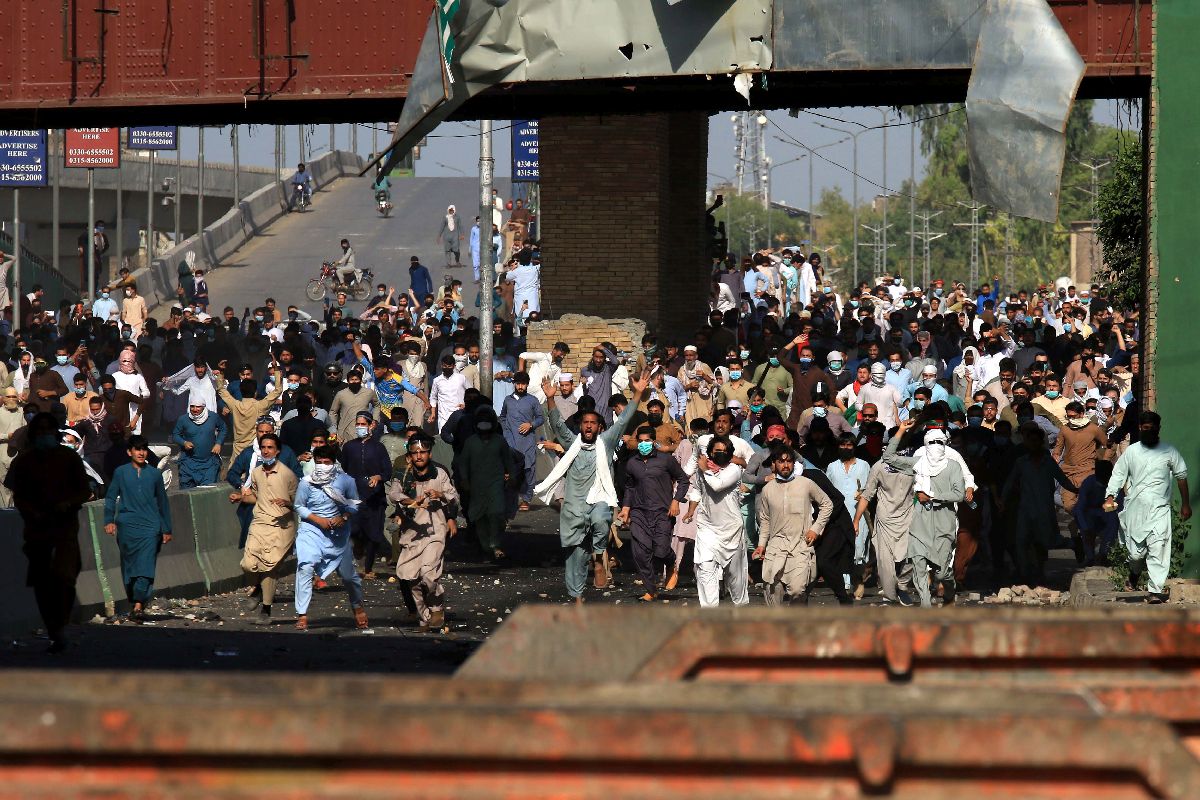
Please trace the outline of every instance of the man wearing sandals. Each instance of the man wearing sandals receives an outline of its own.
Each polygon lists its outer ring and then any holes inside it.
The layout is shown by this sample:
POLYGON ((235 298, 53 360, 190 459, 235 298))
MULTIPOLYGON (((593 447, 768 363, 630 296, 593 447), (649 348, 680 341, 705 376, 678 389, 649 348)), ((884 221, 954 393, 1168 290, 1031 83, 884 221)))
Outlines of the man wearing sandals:
POLYGON ((296 628, 303 631, 309 630, 307 612, 311 601, 314 576, 325 579, 336 569, 346 586, 357 629, 368 630, 368 621, 363 605, 364 599, 362 581, 355 568, 350 539, 350 521, 357 512, 359 502, 354 479, 342 472, 337 462, 337 447, 326 445, 313 450, 313 471, 299 483, 294 506, 300 522, 296 540, 297 572, 295 592, 296 628))
MULTIPOLYGON (((589 561, 595 562, 596 586, 607 585, 607 568, 604 558, 613 512, 618 502, 613 479, 612 454, 637 406, 629 402, 612 426, 605 430, 602 416, 594 410, 581 414, 579 436, 575 435, 566 425, 554 403, 552 385, 547 381, 543 386, 552 431, 559 440, 571 442, 565 454, 545 480, 533 492, 548 505, 560 483, 564 491, 559 524, 560 542, 566 551, 565 580, 569 596, 578 604, 582 604, 589 561)), ((644 371, 637 380, 632 381, 632 396, 640 397, 648 385, 649 373, 644 371)))

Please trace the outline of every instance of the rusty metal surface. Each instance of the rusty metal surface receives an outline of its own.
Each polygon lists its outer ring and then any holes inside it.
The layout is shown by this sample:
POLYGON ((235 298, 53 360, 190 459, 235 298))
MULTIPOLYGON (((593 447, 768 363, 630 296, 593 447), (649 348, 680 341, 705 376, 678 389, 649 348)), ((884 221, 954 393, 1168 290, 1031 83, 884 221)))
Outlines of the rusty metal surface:
POLYGON ((918 614, 902 608, 862 608, 848 614, 838 609, 821 610, 718 609, 704 613, 673 609, 563 608, 525 605, 455 674, 465 678, 491 677, 536 679, 678 681, 733 680, 845 683, 955 683, 962 685, 1070 686, 1073 680, 1093 681, 1098 685, 1118 681, 1163 684, 1200 679, 1200 615, 1183 610, 1066 609, 972 608, 933 610, 918 614))
POLYGON ((42 110, 183 105, 242 107, 269 101, 389 98, 396 107, 404 96, 430 7, 428 0, 355 0, 341 3, 288 0, 197 0, 190 2, 142 0, 9 0, 0 19, 0 36, 7 44, 0 51, 0 109, 42 110))
POLYGON ((9 672, 0 677, 0 798, 88 797, 177 798, 419 797, 424 798, 781 798, 1192 798, 1200 796, 1200 766, 1168 725, 1154 719, 1100 715, 1078 697, 1056 692, 1023 694, 909 686, 835 687, 800 693, 792 687, 637 682, 605 685, 282 675, 203 676, 90 673, 9 672))

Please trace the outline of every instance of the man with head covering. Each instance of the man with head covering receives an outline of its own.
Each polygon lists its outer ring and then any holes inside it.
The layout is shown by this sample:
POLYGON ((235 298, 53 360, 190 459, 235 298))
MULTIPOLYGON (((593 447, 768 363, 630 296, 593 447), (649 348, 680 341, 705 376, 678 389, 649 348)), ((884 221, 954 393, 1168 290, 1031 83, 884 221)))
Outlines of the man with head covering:
POLYGON ((1015 505, 1015 510, 1009 515, 1015 540, 1014 546, 1017 572, 1021 581, 1033 585, 1042 579, 1042 572, 1049 548, 1056 544, 1060 534, 1054 500, 1056 482, 1066 492, 1078 493, 1078 486, 1067 477, 1048 451, 1044 432, 1033 422, 1022 423, 1018 432, 1025 451, 1015 462, 1007 478, 999 503, 1000 507, 1015 505))
POLYGON ((907 606, 913 604, 907 590, 911 589, 912 568, 908 558, 909 535, 915 507, 912 494, 913 475, 898 470, 879 459, 871 468, 866 484, 859 495, 855 511, 854 526, 856 531, 862 523, 871 501, 876 500, 871 540, 876 554, 876 570, 882 595, 888 600, 907 606))
POLYGON ((26 422, 17 391, 13 386, 3 389, 0 407, 0 507, 7 508, 13 508, 13 500, 12 493, 3 484, 14 455, 10 453, 9 447, 14 433, 25 426, 26 422))
POLYGON ((342 472, 337 462, 337 446, 325 445, 312 451, 314 466, 310 475, 299 481, 294 506, 299 523, 296 539, 297 572, 294 604, 297 615, 296 629, 308 631, 307 612, 311 601, 314 578, 323 580, 336 570, 347 589, 350 604, 357 628, 365 632, 370 628, 363 604, 364 598, 361 579, 355 568, 350 540, 350 523, 359 505, 354 479, 342 472))
POLYGON ((944 604, 954 603, 956 588, 953 573, 953 549, 958 530, 957 504, 966 500, 966 483, 963 472, 957 461, 948 457, 948 438, 945 431, 939 428, 931 428, 925 433, 923 451, 916 457, 899 456, 898 449, 901 439, 914 424, 912 420, 904 420, 889 444, 883 458, 884 463, 896 470, 913 476, 913 490, 917 502, 908 544, 908 555, 913 567, 915 581, 921 607, 932 607, 929 572, 942 584, 944 604))
POLYGON ((465 515, 478 538, 481 547, 494 561, 506 557, 500 542, 507 520, 515 515, 515 503, 511 503, 508 488, 515 476, 524 470, 523 456, 510 448, 499 429, 499 423, 493 409, 484 402, 475 406, 471 416, 475 433, 467 438, 455 462, 455 468, 460 478, 463 497, 467 497, 465 515))
POLYGON ((135 399, 131 404, 128 412, 131 423, 131 429, 134 434, 141 434, 144 413, 140 406, 150 398, 150 390, 143 376, 137 371, 136 352, 129 348, 122 350, 118 358, 119 369, 113 376, 115 388, 128 393, 135 399))
POLYGON ((209 410, 202 395, 194 392, 189 398, 188 413, 178 417, 170 439, 182 448, 179 461, 180 488, 184 490, 217 483, 221 464, 220 453, 227 429, 220 415, 209 410))
POLYGON ((1177 486, 1181 497, 1179 512, 1181 520, 1186 522, 1192 514, 1185 461, 1177 449, 1160 441, 1161 417, 1155 412, 1143 412, 1139 418, 1140 440, 1130 445, 1117 461, 1107 487, 1104 509, 1110 513, 1117 509, 1116 497, 1121 490, 1125 491, 1124 507, 1119 516, 1119 539, 1130 554, 1131 582, 1135 588, 1144 562, 1151 602, 1160 603, 1165 600, 1165 582, 1170 564, 1172 535, 1171 497, 1173 480, 1177 486))
MULTIPOLYGON (((1108 445, 1108 437, 1098 424, 1085 414, 1085 407, 1082 402, 1074 401, 1067 405, 1065 425, 1060 428, 1059 435, 1052 449, 1052 457, 1058 461, 1063 472, 1074 484, 1080 485, 1095 472, 1097 458, 1103 457, 1108 445)), ((1064 489, 1061 493, 1062 508, 1071 516, 1069 526, 1077 561, 1083 563, 1085 556, 1084 544, 1074 518, 1074 510, 1078 497, 1077 493, 1064 489)))
POLYGON ((712 417, 713 397, 717 387, 714 375, 708 365, 699 360, 698 350, 695 345, 686 345, 684 349, 684 362, 677 372, 677 377, 686 393, 685 423, 689 425, 696 419, 708 420, 712 417))
MULTIPOLYGON (((563 496, 559 526, 560 543, 566 551, 565 578, 568 594, 578 604, 582 603, 589 561, 595 565, 595 585, 608 586, 608 574, 605 554, 613 512, 618 503, 612 468, 612 453, 636 409, 636 403, 629 402, 610 428, 604 429, 604 417, 597 411, 581 412, 580 432, 577 436, 567 427, 552 399, 553 389, 547 383, 542 390, 547 396, 550 426, 559 442, 571 442, 562 458, 546 478, 533 491, 547 504, 553 499, 556 489, 562 484, 563 496)), ((640 396, 650 382, 647 372, 630 383, 634 397, 640 396)), ((609 398, 605 394, 605 407, 609 398)))
POLYGON ((499 421, 506 442, 520 457, 524 479, 520 488, 520 510, 528 512, 535 482, 535 475, 539 430, 545 420, 542 413, 542 407, 529 392, 529 374, 519 371, 514 377, 514 392, 504 399, 499 421))
POLYGON ((437 238, 438 242, 442 243, 445 257, 445 266, 450 267, 461 267, 460 249, 464 236, 460 219, 455 206, 450 204, 442 220, 437 238))
POLYGON ((199 399, 211 413, 217 413, 217 400, 215 380, 203 358, 196 358, 191 366, 165 379, 162 385, 163 390, 178 396, 189 396, 189 404, 195 399, 199 399))
MULTIPOLYGON (((846 432, 836 436, 837 458, 825 467, 826 475, 842 495, 848 513, 854 513, 860 496, 867 483, 871 467, 865 460, 857 458, 856 436, 852 433, 846 432)), ((855 599, 862 599, 865 591, 865 570, 868 563, 869 549, 869 530, 864 520, 855 519, 855 539, 853 565, 851 573, 855 599)))
POLYGON ((400 529, 399 548, 396 558, 396 576, 412 601, 411 610, 417 614, 421 630, 441 628, 444 623, 444 591, 440 581, 444 566, 444 553, 447 540, 457 534, 458 497, 447 469, 432 461, 433 440, 423 434, 415 434, 409 441, 407 447, 408 469, 388 483, 388 499, 395 503, 393 517, 400 529))
POLYGON ((892 385, 887 382, 887 368, 878 361, 870 366, 870 383, 862 387, 858 392, 857 405, 859 409, 870 403, 876 407, 879 421, 889 430, 897 424, 898 418, 898 412, 902 399, 898 390, 892 385))

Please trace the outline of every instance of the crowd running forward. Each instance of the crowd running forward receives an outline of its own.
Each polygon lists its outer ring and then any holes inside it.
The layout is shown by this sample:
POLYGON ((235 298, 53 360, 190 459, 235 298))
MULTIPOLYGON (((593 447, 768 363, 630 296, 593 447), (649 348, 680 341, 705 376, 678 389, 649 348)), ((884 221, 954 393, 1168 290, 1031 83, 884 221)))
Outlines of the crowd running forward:
MULTIPOLYGON (((1048 550, 1068 543, 1080 564, 1104 564, 1119 545, 1128 556, 1134 585, 1145 576, 1150 602, 1162 602, 1171 556, 1173 499, 1182 520, 1191 517, 1186 464, 1178 451, 1160 439, 1161 419, 1141 406, 1141 317, 1137 308, 1114 308, 1101 287, 968 285, 954 280, 907 287, 899 273, 835 287, 818 254, 789 249, 712 260, 710 302, 687 331, 649 331, 633 354, 601 341, 566 367, 571 348, 561 341, 545 352, 526 347, 529 326, 542 322, 536 216, 520 205, 507 217, 498 198, 487 237, 450 207, 438 224, 449 276, 440 288, 416 255, 410 260, 407 288, 381 284, 364 304, 340 292, 315 316, 267 297, 258 308, 211 307, 204 272, 181 265, 177 302, 152 316, 126 268, 94 298, 45 308, 41 286, 8 304, 0 348, 0 505, 15 507, 24 520, 28 576, 55 650, 62 650, 80 564, 77 511, 90 499, 104 500, 104 531, 116 538, 131 621, 143 621, 152 598, 157 555, 171 541, 172 521, 166 490, 225 485, 241 531, 244 606, 261 623, 273 622, 276 586, 296 557, 295 628, 308 630, 311 595, 336 573, 356 628, 369 630, 362 590, 383 565, 407 610, 424 630, 445 625, 444 559, 448 540, 465 532, 488 559, 504 560, 507 523, 539 502, 557 510, 566 597, 575 602, 613 585, 613 548, 629 538, 638 600, 652 602, 692 579, 702 606, 750 603, 757 592, 770 606, 806 602, 817 584, 850 606, 875 586, 884 603, 951 604, 970 574, 995 584, 1044 582, 1048 550), (478 310, 487 301, 496 311, 493 383, 480 384, 478 310), (465 272, 489 239, 501 266, 495 287, 482 287, 465 272)), ((344 282, 362 278, 348 241, 338 264, 344 282)))

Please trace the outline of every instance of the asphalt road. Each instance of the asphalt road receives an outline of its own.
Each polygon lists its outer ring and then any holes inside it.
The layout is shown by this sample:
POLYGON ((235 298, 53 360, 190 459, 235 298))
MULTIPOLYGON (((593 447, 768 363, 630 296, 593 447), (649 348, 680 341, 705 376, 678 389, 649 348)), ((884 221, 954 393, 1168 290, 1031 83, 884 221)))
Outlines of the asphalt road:
MULTIPOLYGON (((208 276, 213 314, 230 305, 238 312, 261 305, 267 297, 274 297, 281 308, 291 303, 318 317, 322 304, 308 300, 303 291, 309 279, 318 276, 321 262, 341 256, 339 239, 348 238, 355 251, 359 267, 375 270, 375 283, 385 282, 403 292, 409 288, 408 264, 414 254, 430 269, 436 287, 445 275, 442 246, 436 240, 447 206, 455 203, 464 226, 461 256, 465 264, 470 264, 467 242, 478 204, 478 181, 474 178, 402 178, 393 180, 391 217, 382 218, 376 210, 370 178, 343 177, 314 195, 313 204, 307 211, 289 213, 244 246, 208 276)), ((447 271, 455 277, 469 282, 474 276, 470 267, 447 271)), ((502 194, 507 194, 507 181, 496 185, 502 194)))
MULTIPOLYGON (((506 534, 505 546, 510 558, 500 566, 486 560, 466 533, 450 542, 443 584, 446 592, 446 627, 423 633, 405 610, 397 586, 386 581, 387 571, 379 565, 379 580, 365 582, 366 607, 372 627, 368 635, 355 630, 344 591, 334 576, 328 589, 315 593, 309 612, 310 632, 294 631, 293 579, 282 581, 275 603, 273 625, 266 627, 251 625, 233 593, 189 601, 157 596, 151 624, 132 625, 123 617, 71 626, 71 649, 57 657, 45 654, 47 640, 36 632, 0 643, 0 668, 246 670, 450 674, 523 603, 567 603, 555 512, 543 507, 519 515, 506 534)), ((622 565, 615 571, 613 589, 587 588, 587 602, 635 605, 643 589, 636 584, 628 545, 617 552, 622 565)), ((1070 550, 1054 550, 1047 566, 1048 586, 1065 590, 1076 567, 1070 550)), ((698 608, 691 562, 687 562, 676 590, 660 596, 659 604, 698 608)), ((979 554, 959 601, 972 606, 971 593, 992 592, 995 588, 979 554)), ((812 606, 837 605, 831 591, 820 585, 812 590, 812 606)), ((881 603, 876 588, 868 588, 867 597, 846 613, 881 603)), ((761 589, 751 589, 751 604, 763 605, 761 589)))

